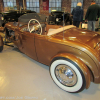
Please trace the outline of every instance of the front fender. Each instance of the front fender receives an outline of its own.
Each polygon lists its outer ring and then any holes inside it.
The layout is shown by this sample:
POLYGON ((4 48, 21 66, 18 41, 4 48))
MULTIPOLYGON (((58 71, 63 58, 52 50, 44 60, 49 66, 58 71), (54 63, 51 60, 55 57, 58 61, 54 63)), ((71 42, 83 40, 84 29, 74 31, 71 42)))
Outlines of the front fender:
POLYGON ((90 78, 90 72, 88 68, 80 59, 73 55, 68 53, 59 53, 61 54, 56 54, 58 55, 54 56, 52 62, 58 59, 66 59, 66 58, 71 60, 77 64, 80 68, 84 74, 85 75, 86 85, 86 89, 88 89, 90 85, 90 81, 91 83, 90 78))

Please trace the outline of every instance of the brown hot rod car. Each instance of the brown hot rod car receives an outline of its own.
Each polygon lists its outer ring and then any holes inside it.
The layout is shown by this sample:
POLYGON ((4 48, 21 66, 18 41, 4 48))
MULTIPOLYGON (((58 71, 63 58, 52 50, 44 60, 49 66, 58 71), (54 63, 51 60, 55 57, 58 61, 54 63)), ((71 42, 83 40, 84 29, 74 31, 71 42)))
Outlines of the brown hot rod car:
POLYGON ((42 19, 36 14, 28 14, 21 17, 20 17, 18 22, 12 22, 6 23, 5 28, 6 26, 6 36, 9 37, 12 42, 17 46, 19 50, 35 60, 46 65, 50 66, 50 74, 54 82, 62 89, 69 92, 79 92, 86 88, 87 90, 89 87, 91 82, 98 83, 100 83, 100 35, 95 32, 87 30, 76 28, 76 27, 72 25, 64 26, 53 25, 49 25, 42 21, 42 19))

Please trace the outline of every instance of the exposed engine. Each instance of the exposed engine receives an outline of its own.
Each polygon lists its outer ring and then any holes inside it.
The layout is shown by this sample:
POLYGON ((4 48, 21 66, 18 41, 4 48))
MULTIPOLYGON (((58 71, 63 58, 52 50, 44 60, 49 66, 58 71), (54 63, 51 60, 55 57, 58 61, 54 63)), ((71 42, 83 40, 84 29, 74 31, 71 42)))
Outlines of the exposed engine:
POLYGON ((15 32, 12 30, 6 29, 6 39, 11 42, 13 40, 15 40, 15 32))

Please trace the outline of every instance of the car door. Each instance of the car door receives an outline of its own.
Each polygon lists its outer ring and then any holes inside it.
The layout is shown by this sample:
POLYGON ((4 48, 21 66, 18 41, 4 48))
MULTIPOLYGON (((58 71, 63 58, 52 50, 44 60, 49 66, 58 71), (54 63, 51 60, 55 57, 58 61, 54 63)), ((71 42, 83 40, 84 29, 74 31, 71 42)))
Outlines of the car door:
POLYGON ((22 51, 24 53, 30 57, 35 60, 37 60, 37 58, 35 48, 34 38, 34 34, 33 33, 25 32, 20 32, 21 39, 22 51))

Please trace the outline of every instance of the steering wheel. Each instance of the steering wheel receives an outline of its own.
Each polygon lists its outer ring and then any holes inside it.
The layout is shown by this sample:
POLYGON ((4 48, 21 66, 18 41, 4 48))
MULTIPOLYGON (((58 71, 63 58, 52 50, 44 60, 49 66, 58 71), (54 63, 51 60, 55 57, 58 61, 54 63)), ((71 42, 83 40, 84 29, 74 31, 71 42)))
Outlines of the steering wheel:
POLYGON ((35 19, 31 19, 28 23, 28 29, 30 33, 33 31, 39 30, 39 27, 41 29, 40 36, 42 32, 42 27, 39 21, 35 19), (39 25, 35 25, 31 26, 31 29, 30 26, 29 26, 31 21, 37 22, 38 24, 39 25))

